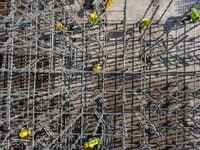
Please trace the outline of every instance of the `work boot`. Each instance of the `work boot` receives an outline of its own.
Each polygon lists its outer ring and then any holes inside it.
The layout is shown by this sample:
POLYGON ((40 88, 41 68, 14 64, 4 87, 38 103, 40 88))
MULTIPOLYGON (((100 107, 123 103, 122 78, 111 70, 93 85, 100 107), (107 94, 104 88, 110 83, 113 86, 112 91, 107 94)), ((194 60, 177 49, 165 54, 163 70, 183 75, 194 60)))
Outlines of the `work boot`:
POLYGON ((102 14, 105 13, 106 10, 104 10, 106 9, 102 10, 102 14))

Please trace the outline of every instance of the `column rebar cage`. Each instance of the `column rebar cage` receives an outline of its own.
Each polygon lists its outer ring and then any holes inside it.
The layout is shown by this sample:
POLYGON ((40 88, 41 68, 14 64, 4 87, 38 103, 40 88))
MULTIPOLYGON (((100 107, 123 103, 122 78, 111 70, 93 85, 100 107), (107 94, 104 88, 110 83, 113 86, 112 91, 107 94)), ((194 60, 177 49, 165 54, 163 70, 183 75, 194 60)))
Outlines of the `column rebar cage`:
MULTIPOLYGON (((159 20, 153 19, 159 9, 157 5, 152 14, 150 23, 140 34, 136 24, 137 20, 127 20, 127 5, 129 0, 123 0, 124 4, 119 11, 106 11, 102 15, 98 9, 91 10, 85 6, 83 0, 1 0, 0 6, 0 113, 0 149, 32 149, 36 150, 59 149, 67 150, 84 149, 84 142, 93 137, 100 137, 100 142, 94 148, 100 150, 123 149, 146 150, 155 149, 164 150, 169 149, 182 150, 186 149, 198 150, 200 145, 200 59, 199 24, 182 24, 181 19, 187 15, 192 7, 199 6, 199 0, 190 2, 185 9, 184 14, 167 26, 162 19, 170 5, 174 5, 173 0, 169 1, 159 20), (87 16, 93 11, 101 19, 101 26, 93 25, 87 16), (25 138, 20 138, 19 133, 24 126, 31 130, 31 134, 25 138), (108 20, 111 12, 121 16, 121 20, 108 20), (98 71, 91 69, 96 62, 100 63, 102 69, 98 71), (64 24, 62 29, 56 23, 60 20, 64 24), (68 26, 68 32, 64 28, 68 26)), ((144 17, 149 13, 149 9, 154 2, 153 0, 144 13, 144 17)))

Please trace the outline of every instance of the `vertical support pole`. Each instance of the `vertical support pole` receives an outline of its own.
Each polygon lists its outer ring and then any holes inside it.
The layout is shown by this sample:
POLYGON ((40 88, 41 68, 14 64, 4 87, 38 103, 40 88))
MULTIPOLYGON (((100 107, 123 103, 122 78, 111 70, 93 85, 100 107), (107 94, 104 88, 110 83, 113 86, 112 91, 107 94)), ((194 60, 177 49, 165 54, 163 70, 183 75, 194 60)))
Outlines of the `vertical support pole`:
POLYGON ((149 23, 145 29, 141 37, 141 40, 142 38, 146 32, 146 31, 151 23, 156 13, 159 8, 159 5, 158 5, 155 10, 151 18, 149 23))
POLYGON ((160 22, 163 17, 170 6, 172 4, 173 0, 171 0, 163 13, 160 18, 157 22, 158 24, 160 22))
POLYGON ((150 4, 144 14, 142 18, 146 18, 145 17, 148 11, 152 5, 154 1, 155 0, 152 0, 150 4))

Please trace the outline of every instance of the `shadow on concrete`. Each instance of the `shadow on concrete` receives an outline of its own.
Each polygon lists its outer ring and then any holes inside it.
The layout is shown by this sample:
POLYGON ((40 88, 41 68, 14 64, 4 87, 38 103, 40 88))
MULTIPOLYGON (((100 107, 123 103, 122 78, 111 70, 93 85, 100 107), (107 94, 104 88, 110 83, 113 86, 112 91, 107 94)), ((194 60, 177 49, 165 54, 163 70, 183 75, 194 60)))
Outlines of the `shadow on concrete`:
POLYGON ((3 58, 3 54, 0 54, 0 68, 2 68, 3 58))
POLYGON ((93 11, 93 6, 91 5, 93 1, 94 0, 85 0, 85 2, 82 9, 81 9, 77 12, 77 16, 81 18, 83 18, 84 13, 83 15, 83 9, 84 9, 85 10, 89 10, 93 11))
MULTIPOLYGON (((0 54, 0 70, 2 68, 3 60, 3 54, 0 54)), ((1 71, 0 73, 0 78, 1 76, 1 71)))
POLYGON ((91 5, 93 1, 94 0, 85 0, 85 2, 84 6, 83 6, 85 10, 93 10, 93 6, 91 5))
MULTIPOLYGON (((178 17, 169 17, 166 21, 164 25, 164 31, 167 31, 172 24, 180 18, 180 16, 176 16, 178 17)), ((182 27, 184 25, 180 24, 178 25, 177 25, 175 29, 177 30, 178 29, 182 27)), ((174 28, 173 27, 173 29, 174 29, 174 28)))
POLYGON ((84 9, 80 9, 77 13, 77 16, 81 18, 83 18, 84 15, 83 10, 84 9))

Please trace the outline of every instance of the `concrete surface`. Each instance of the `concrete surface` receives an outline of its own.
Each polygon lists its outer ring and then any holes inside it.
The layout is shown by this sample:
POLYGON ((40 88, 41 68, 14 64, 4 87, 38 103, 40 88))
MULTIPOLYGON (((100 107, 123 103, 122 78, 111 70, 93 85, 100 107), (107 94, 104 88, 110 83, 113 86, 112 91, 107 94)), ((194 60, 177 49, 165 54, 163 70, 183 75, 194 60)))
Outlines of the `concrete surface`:
MULTIPOLYGON (((127 19, 130 20, 136 20, 134 21, 141 19, 151 2, 151 0, 127 0, 127 19)), ((162 20, 163 21, 167 20, 170 17, 178 16, 182 15, 186 10, 187 12, 187 8, 191 6, 191 4, 196 0, 189 0, 191 1, 185 0, 174 0, 168 9, 168 10, 165 14, 162 20)), ((158 20, 163 13, 166 8, 171 0, 155 0, 152 6, 149 10, 146 16, 146 17, 151 18, 151 16, 155 9, 158 5, 160 6, 158 12, 157 12, 155 17, 154 20, 158 20)), ((112 4, 110 6, 107 10, 110 11, 122 10, 123 12, 124 0, 113 0, 112 4)), ((109 15, 108 19, 112 20, 116 20, 121 19, 121 16, 115 13, 109 13, 109 15)), ((199 6, 198 7, 199 9, 199 6)))
MULTIPOLYGON (((136 22, 141 19, 151 2, 151 0, 127 0, 127 20, 130 22, 136 22)), ((185 11, 186 13, 187 9, 197 0, 173 0, 172 4, 171 4, 161 21, 164 22, 169 18, 172 17, 176 17, 181 16, 185 11)), ((108 8, 106 13, 108 21, 109 20, 123 20, 123 16, 124 4, 125 0, 113 0, 109 8, 108 8), (111 11, 115 11, 114 13, 111 11), (119 11, 120 12, 116 12, 117 11, 119 11)), ((160 6, 154 18, 154 20, 158 20, 165 10, 171 0, 154 0, 154 1, 151 7, 146 15, 147 18, 151 18, 152 14, 157 6, 159 5, 160 6)), ((84 5, 84 6, 87 11, 93 11, 89 8, 89 4, 93 1, 91 0, 78 0, 82 3, 80 4, 84 5)), ((77 0, 74 5, 72 5, 74 10, 80 10, 80 8, 78 2, 77 0)), ((200 5, 198 5, 194 8, 197 8, 197 10, 200 10, 200 5)))

